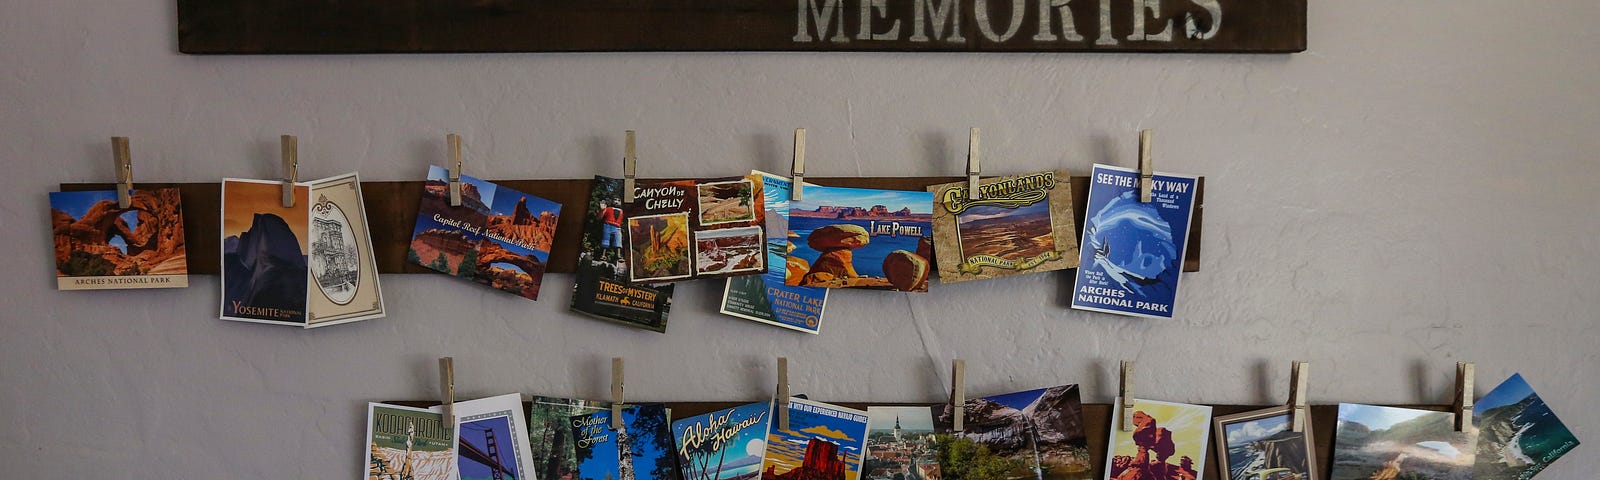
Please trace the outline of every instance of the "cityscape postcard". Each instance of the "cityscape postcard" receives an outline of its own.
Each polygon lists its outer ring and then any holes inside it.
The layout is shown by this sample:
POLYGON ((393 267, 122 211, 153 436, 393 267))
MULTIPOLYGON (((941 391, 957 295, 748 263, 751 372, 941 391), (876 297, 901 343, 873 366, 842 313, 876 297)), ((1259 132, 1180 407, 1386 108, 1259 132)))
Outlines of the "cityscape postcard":
POLYGON ((953 432, 954 409, 951 405, 944 405, 934 420, 938 431, 959 441, 970 441, 1000 458, 1000 463, 1006 466, 1006 473, 994 480, 1042 479, 1047 480, 1088 480, 1093 476, 1078 385, 1062 385, 1048 388, 1031 390, 967 400, 962 432, 953 432))
POLYGON ((1075 268, 1079 263, 1078 241, 1073 219, 1070 174, 1065 169, 979 180, 980 198, 972 198, 967 181, 930 186, 927 190, 934 193, 933 232, 940 282, 949 283, 1075 268))
POLYGON ((408 261, 434 270, 537 301, 562 206, 548 200, 465 175, 461 177, 461 207, 451 207, 447 169, 435 165, 430 167, 419 205, 419 212, 407 256, 408 261))
POLYGON ((828 292, 826 288, 785 285, 786 255, 795 248, 787 235, 792 181, 788 178, 757 171, 752 173, 762 176, 764 202, 767 267, 762 275, 730 277, 725 284, 720 313, 811 334, 818 334, 828 292))
POLYGON ((613 430, 611 421, 612 413, 609 409, 569 417, 574 443, 577 468, 572 480, 676 480, 678 475, 673 437, 670 429, 668 411, 663 404, 629 405, 622 410, 622 428, 613 430))
POLYGON ((931 270, 933 193, 819 186, 804 188, 803 200, 791 203, 788 236, 796 248, 788 254, 786 280, 787 285, 833 288, 860 288, 914 292, 927 292, 931 270))
POLYGON ((752 174, 739 177, 658 181, 641 181, 636 184, 634 202, 622 206, 626 218, 625 239, 627 246, 629 281, 636 283, 659 283, 685 280, 762 274, 767 270, 766 237, 763 227, 765 216, 762 176, 752 174))
POLYGON ((575 273, 574 294, 568 309, 591 317, 664 334, 667 324, 673 288, 672 284, 653 285, 633 283, 629 280, 630 262, 625 245, 623 231, 626 216, 622 207, 622 179, 597 176, 594 180, 585 214, 585 224, 575 273))
POLYGON ((308 231, 310 227, 309 186, 297 183, 292 186, 293 207, 283 207, 281 193, 284 182, 240 179, 224 179, 222 186, 221 251, 221 292, 220 318, 227 320, 299 326, 307 326, 308 280, 308 231))
POLYGON ((598 401, 540 396, 533 396, 526 416, 531 455, 535 462, 534 470, 538 478, 559 479, 573 479, 578 465, 578 461, 573 433, 576 429, 570 419, 575 416, 591 414, 605 410, 609 403, 598 401))
POLYGON ((1293 432, 1291 428, 1291 410, 1287 405, 1220 417, 1215 420, 1214 431, 1218 459, 1222 461, 1226 480, 1317 480, 1320 476, 1313 443, 1312 422, 1307 418, 1302 432, 1293 432))
POLYGON ((868 406, 868 425, 866 450, 867 454, 861 471, 867 480, 903 479, 910 480, 931 480, 943 478, 933 417, 934 410, 943 407, 917 406, 868 406))
POLYGON ((68 192, 49 193, 58 290, 179 288, 188 286, 185 235, 179 190, 175 188, 130 191, 129 208, 120 208, 116 190, 68 192))
MULTIPOLYGON (((789 398, 789 429, 784 430, 774 423, 767 438, 765 458, 762 469, 762 480, 858 480, 861 472, 868 422, 867 412, 798 398, 789 398)), ((777 402, 773 402, 773 409, 778 408, 777 402)))
POLYGON ((1332 459, 1331 480, 1350 480, 1424 478, 1434 480, 1468 480, 1473 478, 1475 433, 1471 432, 1457 432, 1454 427, 1454 413, 1356 404, 1340 404, 1332 459))
POLYGON ((1160 173, 1156 173, 1152 180, 1152 199, 1148 203, 1140 201, 1139 173, 1135 170, 1098 164, 1092 170, 1080 251, 1080 263, 1073 289, 1071 308, 1116 314, 1155 318, 1172 318, 1175 312, 1175 301, 1198 184, 1198 177, 1160 173))
POLYGON ((368 403, 368 414, 366 438, 366 467, 361 478, 370 479, 454 480, 458 478, 455 457, 456 440, 454 426, 446 423, 437 407, 428 409, 374 403, 368 403))
POLYGON ((1476 479, 1503 479, 1524 480, 1532 478, 1546 467, 1579 445, 1579 441, 1533 390, 1520 374, 1514 374, 1474 404, 1474 423, 1478 430, 1477 451, 1474 469, 1476 479))
POLYGON ((672 430, 676 440, 677 458, 682 480, 751 480, 761 476, 771 418, 770 414, 771 402, 758 402, 673 421, 672 430))
POLYGON ((1119 396, 1113 404, 1104 480, 1131 478, 1146 479, 1199 479, 1204 472, 1211 421, 1211 407, 1207 406, 1134 399, 1132 417, 1134 432, 1125 432, 1116 427, 1121 417, 1122 401, 1119 396))

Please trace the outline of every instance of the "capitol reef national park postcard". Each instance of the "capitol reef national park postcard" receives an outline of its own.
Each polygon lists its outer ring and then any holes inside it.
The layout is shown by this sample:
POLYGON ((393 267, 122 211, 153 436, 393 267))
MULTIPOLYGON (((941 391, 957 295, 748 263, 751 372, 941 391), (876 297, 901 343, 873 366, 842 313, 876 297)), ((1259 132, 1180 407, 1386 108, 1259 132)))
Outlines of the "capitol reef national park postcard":
POLYGON ((1073 217, 1070 178, 1066 169, 979 180, 979 197, 972 196, 967 181, 930 186, 927 190, 934 193, 933 230, 940 282, 950 283, 1012 275, 1060 270, 1078 267, 1079 254, 1073 217))
POLYGON ((57 286, 59 290, 172 288, 187 287, 187 261, 182 211, 179 190, 174 187, 149 190, 131 190, 128 208, 120 208, 116 190, 49 193, 54 244, 57 286))
POLYGON ((819 186, 804 188, 802 200, 791 203, 789 225, 790 239, 797 248, 789 253, 785 283, 789 285, 831 288, 859 288, 916 292, 926 292, 932 271, 932 193, 819 186))
POLYGON ((436 165, 430 167, 407 256, 409 262, 463 279, 537 301, 561 209, 561 204, 468 176, 461 176, 461 206, 451 206, 447 170, 436 165))

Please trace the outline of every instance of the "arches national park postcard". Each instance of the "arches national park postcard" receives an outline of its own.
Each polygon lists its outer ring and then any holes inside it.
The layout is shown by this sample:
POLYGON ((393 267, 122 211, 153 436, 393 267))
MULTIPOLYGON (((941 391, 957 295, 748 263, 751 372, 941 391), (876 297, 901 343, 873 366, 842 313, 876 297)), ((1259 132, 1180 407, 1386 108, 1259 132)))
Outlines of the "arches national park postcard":
POLYGON ((803 188, 803 199, 791 203, 788 235, 794 247, 787 256, 786 285, 834 288, 860 288, 917 292, 926 292, 932 268, 932 193, 925 192, 866 189, 818 186, 803 188))
POLYGON ((1020 274, 1060 270, 1078 267, 1079 254, 1072 212, 1070 176, 1066 169, 979 180, 980 197, 971 196, 967 181, 930 186, 927 191, 934 192, 933 235, 941 283, 950 283, 1020 274))
POLYGON ((69 192, 53 192, 49 194, 58 286, 59 290, 164 288, 187 287, 187 258, 179 190, 174 187, 150 190, 132 190, 128 208, 119 207, 116 190, 69 192))

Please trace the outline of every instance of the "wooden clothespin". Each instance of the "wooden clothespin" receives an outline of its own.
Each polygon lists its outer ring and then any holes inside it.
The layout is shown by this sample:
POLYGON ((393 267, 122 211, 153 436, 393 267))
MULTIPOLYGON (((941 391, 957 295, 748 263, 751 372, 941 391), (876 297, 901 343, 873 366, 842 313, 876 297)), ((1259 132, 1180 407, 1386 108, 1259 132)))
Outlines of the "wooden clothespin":
POLYGON ((297 138, 292 135, 282 135, 280 139, 283 173, 283 182, 281 190, 282 194, 281 203, 284 208, 294 208, 294 187, 298 179, 297 138))
POLYGON ((623 424, 622 413, 624 401, 624 360, 620 357, 613 357, 612 362, 611 407, 611 428, 615 430, 623 428, 623 424))
POLYGON ((636 166, 637 162, 635 133, 632 129, 625 131, 625 147, 624 168, 623 203, 630 204, 634 202, 634 193, 636 181, 636 166))
POLYGON ((1119 422, 1121 431, 1126 432, 1132 432, 1134 428, 1132 421, 1133 411, 1135 404, 1132 394, 1132 380, 1134 369, 1134 361, 1125 360, 1121 362, 1121 378, 1119 386, 1119 393, 1121 405, 1119 422))
POLYGON ((1294 361, 1292 365, 1291 377, 1290 411, 1292 432, 1301 433, 1305 431, 1305 426, 1308 420, 1309 408, 1307 400, 1308 376, 1309 362, 1294 361))
POLYGON ((778 371, 778 379, 776 395, 777 399, 778 421, 778 428, 782 431, 789 430, 789 407, 790 391, 788 379, 788 359, 785 357, 778 357, 777 361, 778 371))
POLYGON ((457 207, 462 206, 462 198, 461 175, 463 162, 462 157, 462 141, 459 135, 453 133, 447 134, 449 174, 448 172, 450 206, 457 207))
POLYGON ((455 392, 453 372, 453 357, 440 357, 439 362, 441 397, 441 403, 443 418, 447 425, 454 425, 455 421, 454 412, 455 392))
POLYGON ((791 201, 798 201, 802 200, 802 190, 804 182, 804 173, 806 130, 803 128, 796 128, 794 135, 794 140, 793 155, 791 171, 792 182, 791 191, 791 201))
POLYGON ((981 200, 983 197, 979 187, 980 163, 980 128, 973 127, 970 131, 967 169, 968 183, 968 200, 981 200))
POLYGON ((1455 404, 1456 423, 1455 427, 1457 432, 1465 432, 1471 424, 1474 405, 1474 363, 1458 362, 1457 367, 1457 396, 1455 404))
POLYGON ((953 363, 952 404, 954 408, 953 431, 960 432, 964 430, 964 423, 965 405, 966 397, 965 393, 964 376, 965 362, 961 359, 954 359, 953 363))
POLYGON ((1153 176, 1153 170, 1151 156, 1151 151, 1153 140, 1153 131, 1149 129, 1145 129, 1140 131, 1139 164, 1140 180, 1139 184, 1140 192, 1140 201, 1144 203, 1150 202, 1152 198, 1153 176))
POLYGON ((131 171, 131 157, 128 137, 114 136, 112 139, 114 167, 117 189, 117 196, 119 208, 125 209, 130 207, 131 203, 132 178, 131 171))

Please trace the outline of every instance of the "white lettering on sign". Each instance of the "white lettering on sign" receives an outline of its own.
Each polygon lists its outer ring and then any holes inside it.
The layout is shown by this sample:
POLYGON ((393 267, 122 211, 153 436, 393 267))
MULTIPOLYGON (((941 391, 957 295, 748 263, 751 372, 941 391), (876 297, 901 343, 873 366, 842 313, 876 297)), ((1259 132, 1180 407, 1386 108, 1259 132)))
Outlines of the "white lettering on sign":
MULTIPOLYGON (((858 41, 967 42, 962 32, 962 13, 969 1, 977 29, 986 41, 998 43, 1010 41, 1022 33, 1031 15, 1037 26, 1033 35, 1025 37, 1037 44, 1064 42, 1085 42, 1086 38, 1079 33, 1071 5, 1097 3, 1099 33, 1093 40, 1093 46, 1119 46, 1123 40, 1131 42, 1172 42, 1176 25, 1183 24, 1185 38, 1198 41, 1209 40, 1216 36, 1223 21, 1223 12, 1218 0, 1186 0, 1190 6, 1172 16, 1162 19, 1164 0, 1131 0, 1119 3, 1130 6, 1131 32, 1124 40, 1114 37, 1112 21, 1113 0, 962 0, 911 0, 910 37, 902 37, 905 10, 890 12, 888 0, 853 0, 858 2, 850 16, 856 29, 853 39, 858 41), (1158 27, 1158 32, 1150 33, 1149 27, 1158 27), (1034 8, 1029 8, 1029 1, 1035 2, 1034 8)), ((797 0, 796 33, 792 39, 796 43, 812 43, 823 39, 835 43, 847 43, 851 41, 846 22, 851 0, 797 0)))

